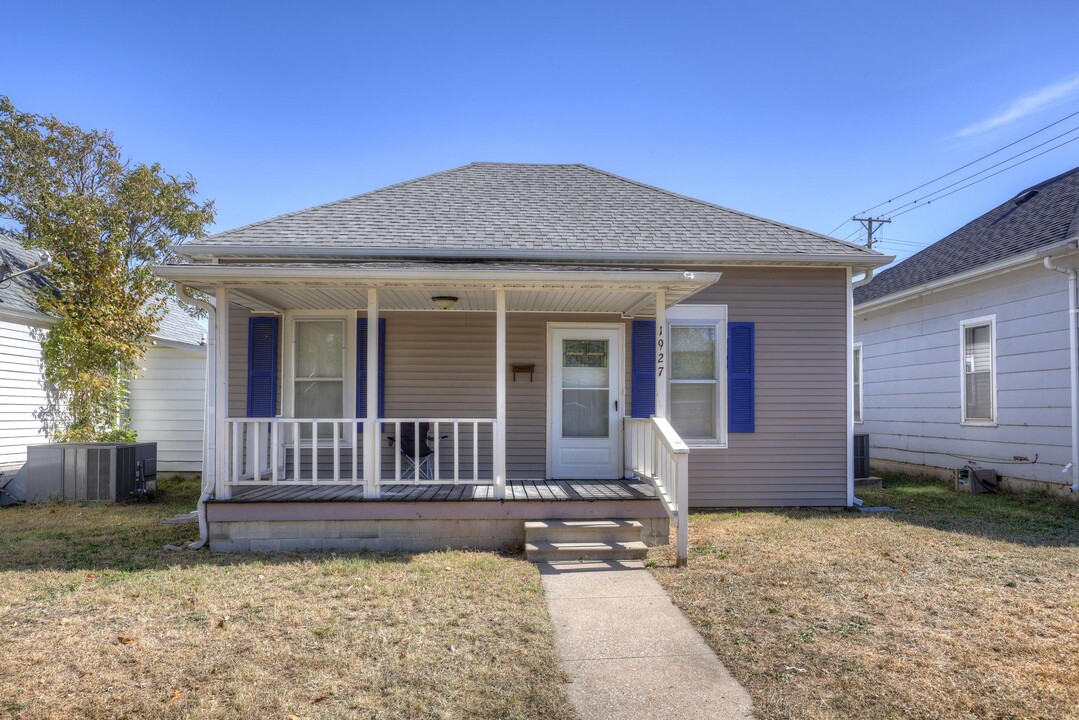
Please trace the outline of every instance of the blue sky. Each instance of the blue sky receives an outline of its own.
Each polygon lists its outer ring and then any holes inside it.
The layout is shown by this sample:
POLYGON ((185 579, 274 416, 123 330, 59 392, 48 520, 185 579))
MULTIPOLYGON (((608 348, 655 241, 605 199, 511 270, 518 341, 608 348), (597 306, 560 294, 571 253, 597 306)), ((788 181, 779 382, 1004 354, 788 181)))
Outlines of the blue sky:
MULTIPOLYGON (((5 60, 0 66, 0 90, 24 110, 53 114, 83 126, 112 129, 130 157, 196 176, 204 195, 216 199, 217 231, 476 160, 583 163, 741 210, 827 233, 848 217, 1079 109, 1079 57, 1074 53, 1079 2, 742 3, 544 2, 240 3, 19 3, 5 9, 5 60)), ((900 219, 886 229, 883 250, 903 256, 951 231, 1027 186, 1079 164, 1078 141, 900 219)), ((1078 125, 1078 116, 1016 150, 1078 125)), ((846 224, 834 234, 844 238, 855 226, 846 224)))

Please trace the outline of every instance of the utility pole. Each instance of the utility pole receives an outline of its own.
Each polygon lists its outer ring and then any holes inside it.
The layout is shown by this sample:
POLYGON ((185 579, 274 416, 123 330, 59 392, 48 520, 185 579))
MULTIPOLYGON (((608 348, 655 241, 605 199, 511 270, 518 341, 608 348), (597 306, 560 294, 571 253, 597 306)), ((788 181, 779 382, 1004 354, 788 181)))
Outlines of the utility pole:
POLYGON ((872 250, 874 242, 874 233, 878 226, 883 224, 890 223, 891 219, 875 218, 862 218, 854 217, 852 220, 859 222, 866 228, 867 233, 866 248, 872 250))

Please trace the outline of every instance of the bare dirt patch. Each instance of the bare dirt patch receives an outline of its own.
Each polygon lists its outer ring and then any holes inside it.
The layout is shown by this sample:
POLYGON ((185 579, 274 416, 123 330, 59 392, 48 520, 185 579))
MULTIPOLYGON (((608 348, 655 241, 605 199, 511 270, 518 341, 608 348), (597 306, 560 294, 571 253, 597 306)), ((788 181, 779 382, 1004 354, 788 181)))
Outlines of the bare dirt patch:
POLYGON ((192 508, 196 481, 165 482, 163 496, 149 505, 24 507, 0 509, 0 718, 142 718, 146 717, 295 718, 570 718, 537 569, 520 558, 485 552, 443 552, 414 555, 213 555, 207 552, 167 552, 161 546, 192 538, 193 526, 162 526, 160 518, 192 508))
POLYGON ((768 718, 1079 718, 1079 505, 1054 499, 1015 495, 963 497, 939 482, 889 475, 884 490, 858 493, 870 504, 902 508, 900 515, 870 515, 851 512, 763 511, 694 514, 691 519, 691 556, 688 570, 674 570, 667 549, 652 551, 653 572, 739 681, 752 693, 758 715, 768 718))

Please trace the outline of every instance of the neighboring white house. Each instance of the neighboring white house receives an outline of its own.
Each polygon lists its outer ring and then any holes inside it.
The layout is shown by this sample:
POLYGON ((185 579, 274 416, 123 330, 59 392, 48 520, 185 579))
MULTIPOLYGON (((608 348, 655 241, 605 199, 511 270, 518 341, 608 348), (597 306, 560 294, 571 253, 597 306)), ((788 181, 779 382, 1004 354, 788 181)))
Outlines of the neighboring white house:
MULTIPOLYGON (((131 421, 141 441, 158 442, 158 472, 201 471, 206 351, 203 326, 170 299, 167 314, 144 361, 145 372, 132 382, 129 403, 131 421)), ((48 442, 37 414, 45 402, 39 334, 52 325, 53 319, 40 311, 33 297, 33 291, 41 281, 40 276, 32 272, 0 283, 0 470, 16 469, 25 462, 27 446, 48 442)), ((0 238, 0 277, 37 264, 37 254, 26 250, 11 240, 0 238)))
POLYGON ((905 261, 876 275, 871 282, 855 290, 855 431, 869 433, 873 464, 880 467, 952 470, 972 463, 997 470, 1007 484, 1065 490, 1079 481, 1079 438, 1076 434, 1076 288, 1074 271, 1079 265, 1079 167, 1027 189, 905 261))

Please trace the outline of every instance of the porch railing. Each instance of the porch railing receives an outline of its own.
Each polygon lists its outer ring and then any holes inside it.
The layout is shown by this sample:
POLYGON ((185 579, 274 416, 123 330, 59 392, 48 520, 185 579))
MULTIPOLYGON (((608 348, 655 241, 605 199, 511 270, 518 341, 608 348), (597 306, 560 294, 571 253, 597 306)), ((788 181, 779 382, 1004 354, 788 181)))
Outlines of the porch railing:
POLYGON ((638 418, 627 418, 624 422, 625 470, 650 482, 654 487, 675 528, 677 566, 684 567, 688 561, 688 497, 689 449, 665 418, 653 417, 648 419, 638 418))
MULTIPOLYGON (((367 423, 366 418, 229 418, 225 420, 228 440, 226 484, 230 486, 301 485, 364 485, 364 435, 367 423)), ((491 418, 382 418, 377 421, 379 435, 373 467, 377 486, 403 485, 494 484, 493 444, 496 421, 491 418), (421 443, 414 443, 411 454, 405 453, 401 442, 402 428, 412 425, 413 437, 418 437, 424 424, 430 429, 430 454, 421 453, 421 443)))

